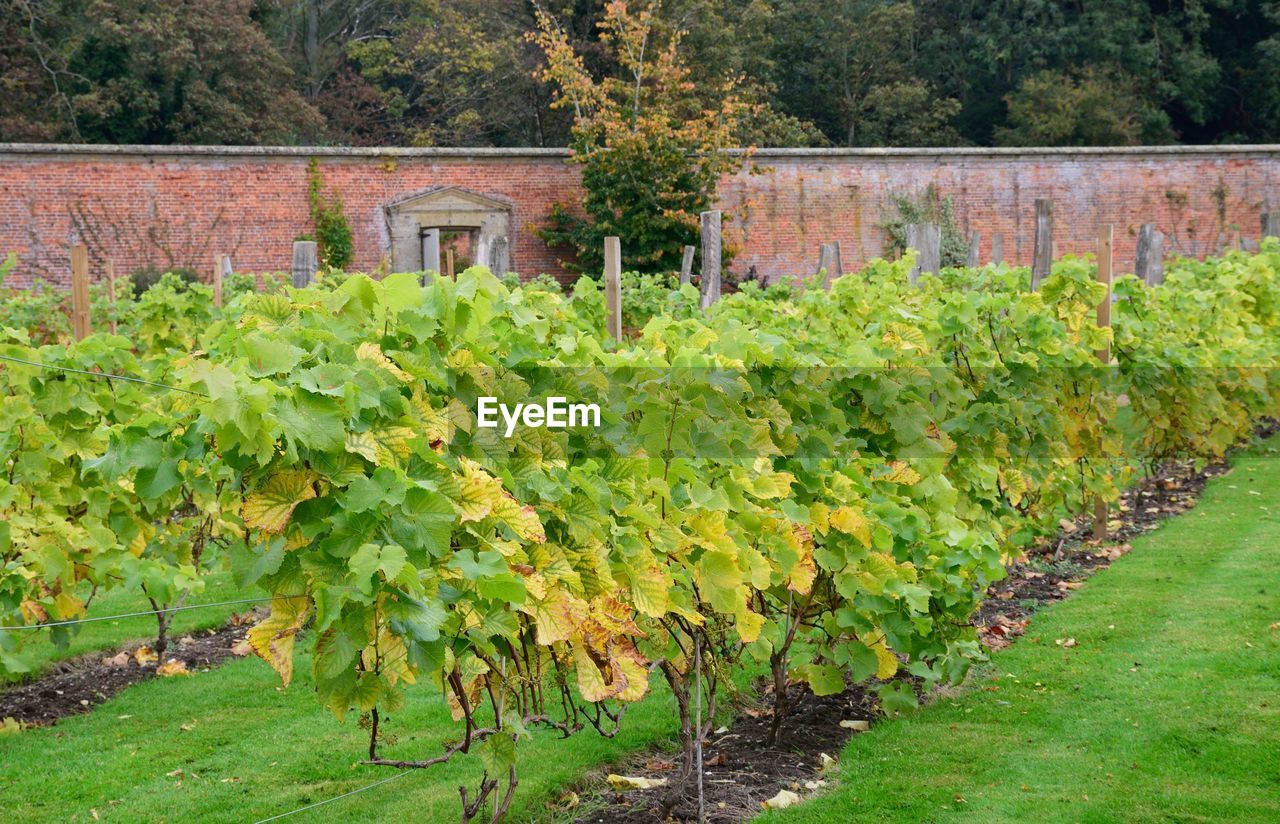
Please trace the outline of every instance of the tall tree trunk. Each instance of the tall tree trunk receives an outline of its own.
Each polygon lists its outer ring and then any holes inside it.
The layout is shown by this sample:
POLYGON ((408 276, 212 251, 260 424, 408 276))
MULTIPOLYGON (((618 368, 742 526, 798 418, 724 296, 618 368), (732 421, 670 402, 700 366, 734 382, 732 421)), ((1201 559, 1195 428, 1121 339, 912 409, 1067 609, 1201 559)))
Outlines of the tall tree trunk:
POLYGON ((307 90, 308 98, 313 100, 318 96, 321 86, 319 62, 319 0, 305 0, 305 22, 304 55, 307 73, 307 90))

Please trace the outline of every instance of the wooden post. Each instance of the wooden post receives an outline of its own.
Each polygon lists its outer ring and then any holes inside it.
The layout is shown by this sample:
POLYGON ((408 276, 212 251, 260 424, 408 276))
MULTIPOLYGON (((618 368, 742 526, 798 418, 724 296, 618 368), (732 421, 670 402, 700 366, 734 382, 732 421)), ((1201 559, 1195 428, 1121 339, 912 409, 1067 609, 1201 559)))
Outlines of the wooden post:
POLYGON ((923 224, 906 224, 905 229, 905 245, 907 250, 916 250, 915 263, 908 273, 908 281, 910 285, 915 285, 919 278, 921 268, 922 248, 924 244, 923 235, 923 224))
POLYGON ((824 273, 823 287, 828 288, 832 280, 842 276, 839 243, 835 242, 821 244, 818 267, 818 271, 824 273))
MULTIPOLYGON (((1100 226, 1098 241, 1097 266, 1097 279, 1106 286, 1106 291, 1097 308, 1097 325, 1102 328, 1111 327, 1113 243, 1113 225, 1100 226)), ((1109 514, 1108 504, 1101 496, 1097 496, 1094 502, 1093 535, 1095 540, 1104 541, 1107 537, 1109 514)), ((1105 366, 1109 366, 1111 359, 1111 350, 1109 345, 1096 351, 1097 359, 1105 366)))
POLYGON ((440 249, 440 231, 437 227, 423 230, 420 241, 422 250, 423 262, 422 268, 424 272, 434 272, 438 274, 442 272, 440 249))
POLYGON ((1003 234, 999 232, 994 232, 992 236, 990 263, 999 264, 1004 263, 1003 234))
POLYGON ((621 289, 621 257, 619 236, 607 236, 604 243, 604 277, 606 308, 606 325, 609 336, 616 340, 622 340, 621 289))
POLYGON ((114 261, 109 259, 106 263, 106 274, 108 293, 108 303, 110 308, 111 316, 109 323, 109 327, 112 334, 117 333, 117 322, 115 318, 116 288, 116 279, 114 261))
POLYGON ((73 332, 77 340, 81 340, 91 334, 90 300, 89 293, 89 264, 87 247, 81 242, 72 247, 71 256, 72 282, 72 320, 73 332))
POLYGON ((452 247, 445 249, 445 274, 450 278, 455 278, 455 260, 454 251, 452 247))
POLYGON ((722 252, 721 241, 722 213, 718 209, 700 213, 701 229, 702 259, 701 286, 701 307, 704 311, 719 299, 721 288, 721 256, 722 252))
POLYGON ((1163 234, 1157 231, 1154 223, 1147 223, 1140 226, 1136 250, 1135 273, 1146 285, 1152 286, 1160 285, 1163 281, 1163 234))
POLYGON ((979 255, 981 235, 977 230, 970 232, 967 262, 967 266, 971 268, 975 268, 979 266, 979 255))
POLYGON ((1275 237, 1280 238, 1280 211, 1271 211, 1262 213, 1261 222, 1261 233, 1263 238, 1268 237, 1275 237))
POLYGON ((293 246, 293 255, 291 277, 292 285, 296 288, 304 288, 313 282, 318 266, 318 251, 316 241, 294 241, 293 246))
POLYGON ((917 251, 916 264, 908 274, 909 283, 915 286, 921 274, 938 274, 940 267, 941 241, 941 227, 933 224, 911 224, 906 227, 907 246, 917 251))
POLYGON ((1150 268, 1153 285, 1162 285, 1164 281, 1163 258, 1163 248, 1164 234, 1159 231, 1155 231, 1152 239, 1150 268))
POLYGON ((687 245, 683 247, 683 254, 680 272, 680 284, 682 285, 690 283, 695 252, 695 247, 691 245, 687 245))
POLYGON ((1035 203, 1035 229, 1032 274, 1032 291, 1037 291, 1041 282, 1050 275, 1053 258, 1052 233, 1053 229, 1052 202, 1045 198, 1036 198, 1035 203))
POLYGON ((221 309, 223 305, 223 263, 226 256, 215 254, 214 257, 212 281, 214 306, 221 309))

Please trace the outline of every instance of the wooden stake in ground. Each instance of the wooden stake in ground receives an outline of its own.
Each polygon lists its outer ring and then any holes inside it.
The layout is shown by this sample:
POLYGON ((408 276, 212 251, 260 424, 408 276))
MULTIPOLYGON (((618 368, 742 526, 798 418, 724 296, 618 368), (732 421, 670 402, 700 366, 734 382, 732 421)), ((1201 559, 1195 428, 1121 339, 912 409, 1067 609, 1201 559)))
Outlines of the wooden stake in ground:
POLYGON ((990 263, 999 264, 1004 262, 1004 250, 1003 246, 1004 242, 1003 234, 999 232, 995 232, 992 236, 990 263))
POLYGON ((109 322, 109 327, 112 334, 117 333, 117 322, 115 318, 116 288, 116 279, 114 261, 109 259, 106 263, 106 274, 108 293, 108 303, 110 308, 111 318, 109 322))
POLYGON ((705 211, 700 214, 702 255, 701 286, 701 307, 704 311, 719 299, 721 289, 722 241, 721 237, 722 213, 718 210, 705 211))
POLYGON ((450 247, 445 250, 445 265, 446 269, 445 274, 450 278, 455 278, 455 263, 454 250, 450 247))
POLYGON ((933 224, 908 224, 906 228, 907 247, 917 251, 916 264, 908 274, 909 283, 915 285, 921 274, 930 274, 937 275, 940 270, 941 256, 941 227, 933 224))
POLYGON ((981 235, 977 230, 970 232, 967 262, 967 267, 976 268, 979 264, 979 255, 981 235))
POLYGON ((683 253, 679 279, 681 285, 687 284, 691 282, 692 269, 695 255, 695 247, 691 245, 687 245, 683 247, 683 253))
POLYGON ((1135 275, 1148 286, 1160 285, 1163 281, 1163 235, 1157 231, 1154 223, 1147 223, 1140 227, 1136 249, 1135 275))
POLYGON ((213 290, 213 298, 214 306, 220 309, 223 305, 223 263, 226 256, 215 254, 214 258, 212 282, 213 290))
MULTIPOLYGON (((1111 327, 1113 243, 1113 225, 1105 225, 1099 229, 1097 261, 1097 280, 1106 286, 1106 292, 1097 308, 1097 325, 1101 328, 1111 327)), ((1108 504, 1101 496, 1097 496, 1094 501, 1093 536, 1095 540, 1104 541, 1107 537, 1109 514, 1108 504)), ((1109 345, 1096 351, 1097 358, 1105 366, 1109 366, 1111 359, 1111 349, 1109 345)))
POLYGON ((318 266, 318 248, 315 241, 294 241, 293 246, 293 255, 291 277, 292 285, 296 288, 304 288, 313 282, 318 266))
POLYGON ((1053 243, 1052 239, 1053 225, 1052 204, 1050 200, 1045 198, 1036 198, 1035 203, 1035 229, 1032 274, 1032 291, 1038 291, 1039 285, 1050 274, 1053 258, 1053 243))
POLYGON ((82 340, 92 332, 91 325, 89 287, 89 264, 87 247, 82 243, 74 245, 71 254, 72 284, 72 323, 74 336, 78 340, 82 340))
POLYGON ((617 236, 605 237, 604 248, 604 279, 606 306, 606 325, 609 336, 616 340, 622 340, 621 289, 621 263, 620 240, 617 236))
POLYGON ((1262 213, 1261 220, 1261 233, 1263 238, 1270 237, 1280 238, 1280 211, 1270 211, 1262 213))
POLYGON ((818 270, 824 273, 824 279, 823 284, 824 288, 828 288, 833 280, 842 276, 839 241, 820 244, 820 250, 818 270))

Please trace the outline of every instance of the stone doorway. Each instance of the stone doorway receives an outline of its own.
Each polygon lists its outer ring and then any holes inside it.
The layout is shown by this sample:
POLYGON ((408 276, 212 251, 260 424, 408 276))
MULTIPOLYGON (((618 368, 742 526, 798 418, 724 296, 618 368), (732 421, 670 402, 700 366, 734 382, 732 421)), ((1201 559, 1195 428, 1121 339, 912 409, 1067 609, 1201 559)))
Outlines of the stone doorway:
POLYGON ((385 211, 390 238, 392 266, 395 271, 442 271, 448 249, 454 250, 455 273, 471 265, 486 266, 499 276, 514 269, 511 253, 512 206, 509 202, 453 186, 436 187, 399 198, 386 206, 385 211))

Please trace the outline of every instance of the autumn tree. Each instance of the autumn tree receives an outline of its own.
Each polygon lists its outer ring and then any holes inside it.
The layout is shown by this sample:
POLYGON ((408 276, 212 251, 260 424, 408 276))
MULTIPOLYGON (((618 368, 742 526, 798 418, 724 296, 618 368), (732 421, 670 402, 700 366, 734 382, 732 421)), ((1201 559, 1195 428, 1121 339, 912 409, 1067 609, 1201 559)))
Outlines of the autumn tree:
POLYGON ((735 130, 749 108, 737 95, 731 80, 716 81, 716 105, 706 106, 680 50, 682 31, 662 24, 648 3, 633 7, 619 0, 607 4, 600 34, 601 48, 618 73, 595 77, 552 16, 540 11, 534 40, 545 53, 547 65, 539 74, 557 90, 553 107, 570 109, 574 116, 571 145, 574 162, 582 165, 585 194, 580 210, 562 203, 554 207, 551 224, 540 233, 551 246, 567 246, 576 253, 576 267, 582 272, 599 273, 605 236, 618 235, 629 267, 644 271, 673 271, 678 265, 683 246, 696 241, 699 213, 712 205, 720 177, 737 169, 741 158, 727 151, 734 143, 735 130))

